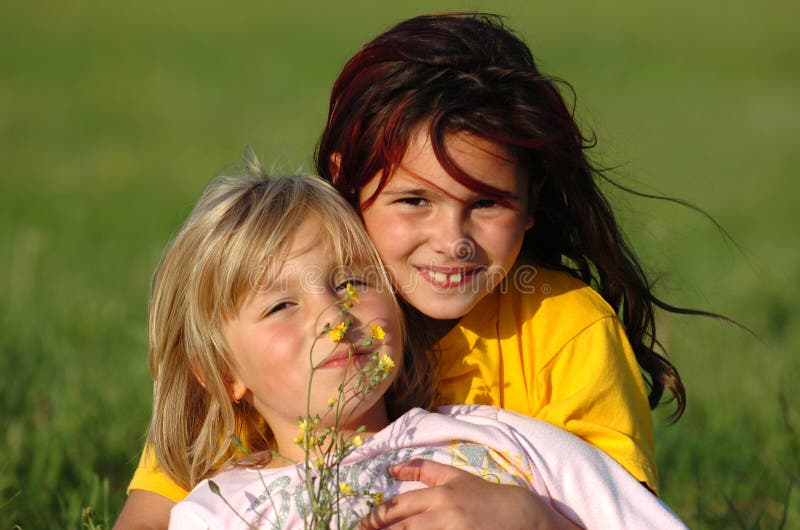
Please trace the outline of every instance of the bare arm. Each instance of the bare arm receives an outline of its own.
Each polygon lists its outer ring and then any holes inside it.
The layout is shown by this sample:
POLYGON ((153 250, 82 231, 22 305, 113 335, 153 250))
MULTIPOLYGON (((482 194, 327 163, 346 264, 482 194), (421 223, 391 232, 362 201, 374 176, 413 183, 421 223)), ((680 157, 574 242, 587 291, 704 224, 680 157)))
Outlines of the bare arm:
POLYGON ((176 504, 164 496, 144 490, 134 489, 130 493, 112 530, 167 530, 169 524, 170 510, 176 504))

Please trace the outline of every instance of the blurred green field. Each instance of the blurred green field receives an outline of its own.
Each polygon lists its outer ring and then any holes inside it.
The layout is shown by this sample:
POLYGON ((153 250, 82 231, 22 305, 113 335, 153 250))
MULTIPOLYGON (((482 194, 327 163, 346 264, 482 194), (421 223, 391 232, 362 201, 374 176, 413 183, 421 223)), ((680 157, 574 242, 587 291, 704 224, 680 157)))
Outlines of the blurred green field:
POLYGON ((162 249, 208 180, 237 160, 246 143, 282 170, 306 169, 325 118, 328 90, 342 64, 362 43, 398 20, 427 11, 476 8, 503 13, 530 45, 545 71, 570 81, 578 93, 577 114, 598 135, 597 160, 614 167, 617 180, 642 191, 677 196, 701 206, 727 229, 735 244, 722 237, 704 217, 679 206, 613 192, 612 196, 630 236, 669 302, 721 312, 755 330, 759 338, 716 320, 664 316, 659 322, 673 359, 683 374, 690 402, 685 417, 672 427, 657 413, 657 450, 663 496, 692 528, 800 528, 800 328, 800 238, 797 234, 800 154, 800 41, 795 34, 800 8, 792 2, 617 2, 613 8, 589 1, 539 4, 523 1, 474 3, 413 1, 383 6, 352 1, 284 4, 250 1, 230 5, 199 2, 35 2, 3 2, 0 34, 0 528, 83 528, 82 508, 94 507, 94 520, 109 528, 120 508, 144 438, 150 408, 150 382, 146 364, 146 302, 150 276, 162 249))

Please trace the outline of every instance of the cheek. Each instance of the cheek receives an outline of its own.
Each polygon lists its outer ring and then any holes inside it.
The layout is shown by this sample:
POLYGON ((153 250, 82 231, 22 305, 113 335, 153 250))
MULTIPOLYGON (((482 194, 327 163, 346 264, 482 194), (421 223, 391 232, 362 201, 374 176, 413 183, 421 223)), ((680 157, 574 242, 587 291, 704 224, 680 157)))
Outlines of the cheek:
POLYGON ((373 242, 378 253, 381 259, 385 265, 391 265, 393 264, 402 257, 403 244, 398 244, 398 238, 391 236, 386 236, 384 237, 374 237, 373 242))
POLYGON ((261 342, 254 344, 248 349, 247 354, 240 362, 242 372, 241 377, 247 384, 249 388, 254 389, 260 387, 268 390, 280 385, 282 378, 299 369, 296 365, 297 358, 288 354, 302 347, 301 343, 287 334, 277 334, 270 337, 268 346, 261 342))
POLYGON ((414 245, 413 241, 417 231, 411 226, 399 219, 393 218, 387 218, 383 219, 377 215, 364 217, 366 227, 369 235, 383 260, 388 262, 403 256, 413 250, 414 245))
POLYGON ((362 216, 365 227, 372 238, 377 240, 384 233, 390 231, 392 226, 390 217, 384 214, 376 207, 374 206, 362 212, 362 216))
POLYGON ((487 230, 484 238, 486 243, 485 249, 491 255, 493 260, 509 265, 513 264, 518 256, 525 234, 525 219, 516 217, 493 224, 491 230, 487 230))
POLYGON ((357 306, 358 310, 358 315, 356 315, 363 324, 368 327, 373 324, 378 324, 383 328, 387 335, 381 343, 391 347, 396 351, 402 350, 400 332, 401 328, 400 319, 400 315, 395 311, 394 306, 389 295, 374 293, 370 293, 369 296, 365 295, 357 306))

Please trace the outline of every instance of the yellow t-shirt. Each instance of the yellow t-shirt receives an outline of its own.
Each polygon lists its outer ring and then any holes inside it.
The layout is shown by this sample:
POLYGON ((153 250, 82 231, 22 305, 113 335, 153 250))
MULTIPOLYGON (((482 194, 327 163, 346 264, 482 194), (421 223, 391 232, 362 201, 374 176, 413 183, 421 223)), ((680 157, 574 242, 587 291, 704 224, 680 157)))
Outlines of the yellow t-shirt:
POLYGON ((131 490, 138 489, 144 490, 161 495, 177 503, 188 495, 188 491, 176 484, 167 474, 162 471, 157 462, 152 446, 147 444, 140 459, 138 466, 128 487, 128 494, 131 490))
POLYGON ((642 375, 621 323, 612 309, 593 289, 566 273, 524 266, 513 270, 497 290, 485 298, 440 341, 441 355, 440 404, 474 403, 491 405, 538 418, 565 429, 606 452, 637 479, 657 491, 658 477, 654 459, 653 426, 642 375))
MULTIPOLYGON (((654 458, 652 422, 643 380, 637 363, 621 324, 613 310, 594 290, 565 273, 523 266, 514 270, 494 292, 486 297, 439 342, 442 357, 440 391, 440 404, 488 404, 541 419, 571 432, 610 455, 635 477, 657 491, 658 479, 654 458)), ((147 446, 128 489, 141 489, 156 493, 177 502, 189 493, 176 485, 158 466, 151 448, 147 446)))

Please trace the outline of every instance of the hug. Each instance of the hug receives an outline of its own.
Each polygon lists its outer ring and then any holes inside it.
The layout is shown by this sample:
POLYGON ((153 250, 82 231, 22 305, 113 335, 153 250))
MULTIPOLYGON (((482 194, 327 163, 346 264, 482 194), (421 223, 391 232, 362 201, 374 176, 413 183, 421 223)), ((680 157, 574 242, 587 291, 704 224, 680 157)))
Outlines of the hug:
POLYGON ((650 411, 668 391, 682 413, 686 398, 678 372, 656 348, 655 295, 597 183, 600 174, 586 155, 591 142, 581 133, 554 80, 539 72, 529 48, 495 15, 449 14, 416 17, 396 25, 363 47, 345 66, 332 88, 328 119, 316 152, 317 176, 270 176, 248 155, 248 175, 220 179, 209 186, 164 254, 153 281, 150 304, 150 366, 154 381, 154 411, 146 448, 116 528, 167 527, 193 527, 293 528, 303 526, 310 509, 302 479, 315 471, 308 465, 308 436, 297 445, 297 419, 319 420, 314 429, 333 429, 351 443, 336 463, 337 527, 355 528, 683 528, 681 521, 659 500, 650 411), (349 386, 348 372, 376 373, 392 366, 370 389, 349 386), (338 391, 343 407, 334 424, 326 413, 338 391))

